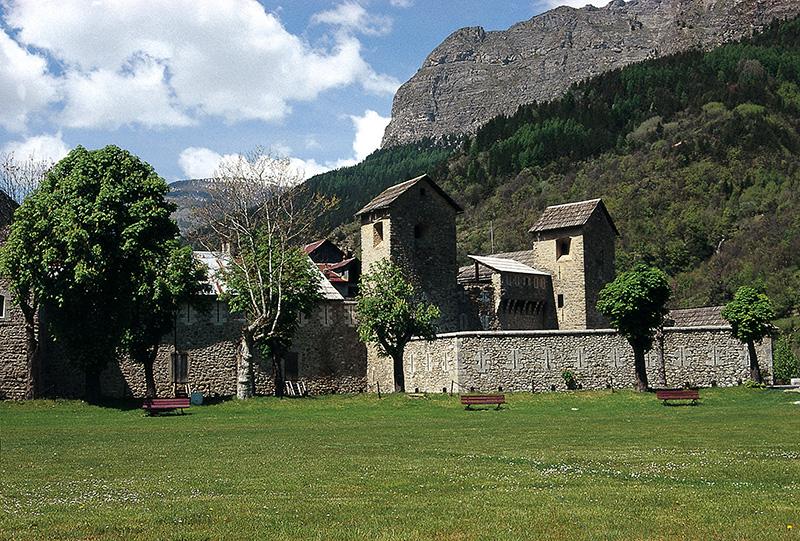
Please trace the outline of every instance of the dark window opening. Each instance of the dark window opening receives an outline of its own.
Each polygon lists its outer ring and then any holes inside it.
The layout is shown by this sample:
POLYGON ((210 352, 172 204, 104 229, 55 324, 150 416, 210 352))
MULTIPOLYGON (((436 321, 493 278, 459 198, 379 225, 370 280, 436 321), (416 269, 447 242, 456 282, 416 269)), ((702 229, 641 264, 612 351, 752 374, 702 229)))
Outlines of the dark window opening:
POLYGON ((384 222, 380 221, 373 224, 373 246, 378 246, 383 240, 383 223, 384 222))
POLYGON ((417 239, 421 239, 425 234, 426 230, 426 226, 423 224, 416 224, 414 227, 414 238, 417 239))
POLYGON ((288 352, 284 360, 284 379, 290 381, 294 381, 298 379, 299 371, 299 366, 298 353, 294 352, 288 352))
POLYGON ((561 238, 556 240, 556 255, 557 259, 570 254, 571 238, 567 237, 565 238, 561 238))
POLYGON ((5 305, 5 296, 1 295, 0 296, 0 318, 5 318, 6 314, 5 305))
POLYGON ((425 198, 427 194, 426 189, 423 187, 422 186, 419 193, 421 198, 425 198))
POLYGON ((563 308, 564 306, 564 295, 562 294, 558 294, 557 299, 557 304, 558 308, 563 308))

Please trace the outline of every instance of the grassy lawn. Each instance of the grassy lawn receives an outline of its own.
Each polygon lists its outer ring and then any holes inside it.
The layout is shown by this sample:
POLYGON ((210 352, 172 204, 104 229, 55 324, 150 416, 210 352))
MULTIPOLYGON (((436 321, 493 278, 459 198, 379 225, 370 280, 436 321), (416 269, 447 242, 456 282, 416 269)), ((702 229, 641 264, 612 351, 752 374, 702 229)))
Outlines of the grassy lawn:
POLYGON ((137 409, 102 408, 75 402, 0 403, 0 539, 515 539, 800 539, 800 406, 792 404, 800 395, 749 389, 703 390, 701 406, 665 407, 650 394, 595 392, 511 396, 505 410, 463 411, 455 397, 438 396, 416 401, 405 397, 339 396, 298 400, 261 399, 192 408, 188 414, 147 418, 137 409))

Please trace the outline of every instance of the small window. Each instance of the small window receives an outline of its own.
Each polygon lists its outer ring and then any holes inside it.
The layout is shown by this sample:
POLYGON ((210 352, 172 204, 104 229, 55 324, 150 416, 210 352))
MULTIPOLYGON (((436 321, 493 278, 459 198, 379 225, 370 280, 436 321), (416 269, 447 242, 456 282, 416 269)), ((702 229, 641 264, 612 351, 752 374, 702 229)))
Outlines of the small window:
POLYGON ((428 195, 427 194, 426 188, 422 187, 420 189, 419 195, 420 193, 420 198, 424 198, 428 195))
POLYGON ((425 232, 425 228, 424 224, 416 224, 414 227, 414 238, 416 239, 420 239, 424 236, 425 232))
POLYGON ((561 238, 556 240, 556 255, 557 259, 570 254, 571 238, 567 237, 565 238, 561 238))
POLYGON ((4 295, 0 295, 0 319, 4 319, 6 316, 5 296, 4 295))
POLYGON ((373 224, 373 247, 378 246, 383 240, 384 236, 383 227, 383 221, 378 221, 373 224))
POLYGON ((564 295, 562 294, 558 294, 557 297, 557 304, 558 308, 563 308, 564 306, 564 295))

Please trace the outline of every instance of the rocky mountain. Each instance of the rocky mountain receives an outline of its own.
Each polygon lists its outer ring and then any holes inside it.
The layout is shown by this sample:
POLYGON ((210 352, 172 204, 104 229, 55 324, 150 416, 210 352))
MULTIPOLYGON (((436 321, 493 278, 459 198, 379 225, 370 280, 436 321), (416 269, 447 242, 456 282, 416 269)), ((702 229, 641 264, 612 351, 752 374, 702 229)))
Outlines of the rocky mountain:
POLYGON ((392 119, 385 132, 383 146, 388 147, 447 134, 471 133, 496 115, 511 114, 521 105, 555 98, 577 82, 606 71, 651 58, 664 56, 694 48, 710 49, 723 43, 751 35, 775 19, 786 19, 800 14, 800 0, 614 0, 603 8, 589 6, 579 9, 559 7, 502 31, 486 31, 480 27, 463 28, 453 33, 427 57, 418 72, 398 90, 393 102, 392 119))
POLYGON ((192 229, 195 224, 193 223, 192 216, 194 210, 210 201, 211 197, 208 191, 208 179, 191 179, 189 180, 182 180, 173 182, 169 184, 170 191, 166 194, 166 199, 177 205, 177 210, 173 213, 172 217, 177 222, 181 232, 185 234, 192 229))

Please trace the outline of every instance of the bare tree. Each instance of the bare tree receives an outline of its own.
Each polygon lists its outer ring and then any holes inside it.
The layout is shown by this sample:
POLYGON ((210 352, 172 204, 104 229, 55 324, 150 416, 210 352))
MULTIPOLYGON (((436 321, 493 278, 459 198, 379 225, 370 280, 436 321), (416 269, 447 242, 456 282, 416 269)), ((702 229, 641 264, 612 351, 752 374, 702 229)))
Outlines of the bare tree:
POLYGON ((226 252, 227 268, 222 277, 228 288, 226 295, 230 307, 244 316, 237 361, 237 397, 248 398, 255 394, 254 361, 255 349, 259 348, 271 356, 276 395, 280 395, 284 387, 279 355, 290 343, 300 312, 307 312, 319 298, 319 276, 299 247, 310 233, 315 219, 331 204, 329 200, 305 192, 301 174, 292 167, 288 159, 274 157, 261 148, 222 163, 207 185, 211 200, 196 212, 198 228, 193 236, 206 250, 226 252))
MULTIPOLYGON (((12 278, 8 286, 15 302, 19 305, 24 319, 26 342, 27 371, 26 398, 36 398, 40 393, 39 337, 38 316, 40 301, 38 290, 34 285, 35 280, 27 273, 22 272, 8 261, 4 254, 0 250, 0 269, 6 278, 12 278)), ((0 155, 0 245, 5 243, 8 229, 16 209, 26 196, 33 192, 53 165, 52 161, 36 159, 34 155, 18 161, 13 153, 0 155)))

